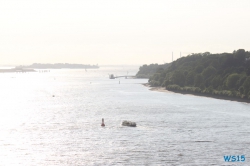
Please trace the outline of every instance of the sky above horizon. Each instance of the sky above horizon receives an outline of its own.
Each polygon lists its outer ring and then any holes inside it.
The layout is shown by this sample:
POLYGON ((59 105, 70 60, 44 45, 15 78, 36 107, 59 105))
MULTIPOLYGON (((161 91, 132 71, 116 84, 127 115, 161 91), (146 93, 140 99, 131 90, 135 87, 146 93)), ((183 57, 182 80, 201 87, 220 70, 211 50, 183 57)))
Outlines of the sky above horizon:
POLYGON ((106 65, 125 64, 135 65, 170 62, 172 61, 172 51, 174 55, 174 60, 180 57, 180 51, 183 56, 193 53, 205 52, 207 51, 212 53, 233 52, 233 50, 242 49, 250 51, 250 0, 244 0, 147 0, 44 0, 40 1, 28 0, 0 0, 0 64, 5 65, 25 65, 35 63, 73 63, 106 65))

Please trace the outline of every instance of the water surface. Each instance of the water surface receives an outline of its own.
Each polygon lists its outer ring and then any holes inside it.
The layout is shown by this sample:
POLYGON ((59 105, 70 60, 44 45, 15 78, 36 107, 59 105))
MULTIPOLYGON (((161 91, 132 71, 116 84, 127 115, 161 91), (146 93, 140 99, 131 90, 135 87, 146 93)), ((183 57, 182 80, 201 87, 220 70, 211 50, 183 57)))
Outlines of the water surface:
POLYGON ((108 74, 123 75, 137 73, 138 67, 124 67, 103 67, 99 69, 86 70, 52 70, 48 73, 27 73, 23 74, 9 73, 0 74, 0 99, 1 103, 0 108, 0 165, 37 165, 45 166, 52 165, 57 166, 80 165, 176 165, 233 165, 238 163, 225 163, 223 157, 225 155, 246 155, 246 161, 237 164, 244 165, 249 165, 250 148, 250 105, 245 103, 171 93, 167 93, 150 91, 147 87, 140 85, 146 83, 147 79, 108 79, 108 74), (137 128, 121 127, 122 120, 129 120, 137 122, 137 128), (105 119, 106 128, 101 127, 101 118, 105 119))

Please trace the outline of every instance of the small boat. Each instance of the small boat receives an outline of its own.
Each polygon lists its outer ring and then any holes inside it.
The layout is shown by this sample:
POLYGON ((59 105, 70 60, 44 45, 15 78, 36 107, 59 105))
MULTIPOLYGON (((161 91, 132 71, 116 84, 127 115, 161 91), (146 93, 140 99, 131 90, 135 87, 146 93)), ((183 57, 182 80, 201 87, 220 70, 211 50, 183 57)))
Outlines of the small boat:
POLYGON ((127 121, 126 120, 122 122, 122 124, 123 126, 136 127, 136 123, 135 122, 127 121))

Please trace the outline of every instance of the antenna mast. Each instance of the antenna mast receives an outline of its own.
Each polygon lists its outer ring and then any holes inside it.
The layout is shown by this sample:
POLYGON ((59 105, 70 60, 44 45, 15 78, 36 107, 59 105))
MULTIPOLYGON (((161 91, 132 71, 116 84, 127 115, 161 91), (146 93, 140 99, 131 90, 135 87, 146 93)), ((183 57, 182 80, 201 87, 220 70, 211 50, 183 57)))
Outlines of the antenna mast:
POLYGON ((172 63, 173 61, 173 51, 172 53, 172 63))

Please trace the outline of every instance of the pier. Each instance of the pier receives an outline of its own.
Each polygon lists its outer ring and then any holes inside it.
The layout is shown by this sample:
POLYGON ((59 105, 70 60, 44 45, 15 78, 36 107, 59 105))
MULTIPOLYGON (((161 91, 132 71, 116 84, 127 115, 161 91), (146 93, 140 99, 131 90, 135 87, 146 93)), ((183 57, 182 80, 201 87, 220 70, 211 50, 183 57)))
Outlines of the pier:
POLYGON ((137 76, 131 75, 118 76, 114 76, 114 74, 110 74, 109 77, 110 79, 114 79, 118 78, 125 77, 126 80, 128 77, 131 78, 135 78, 137 76))

